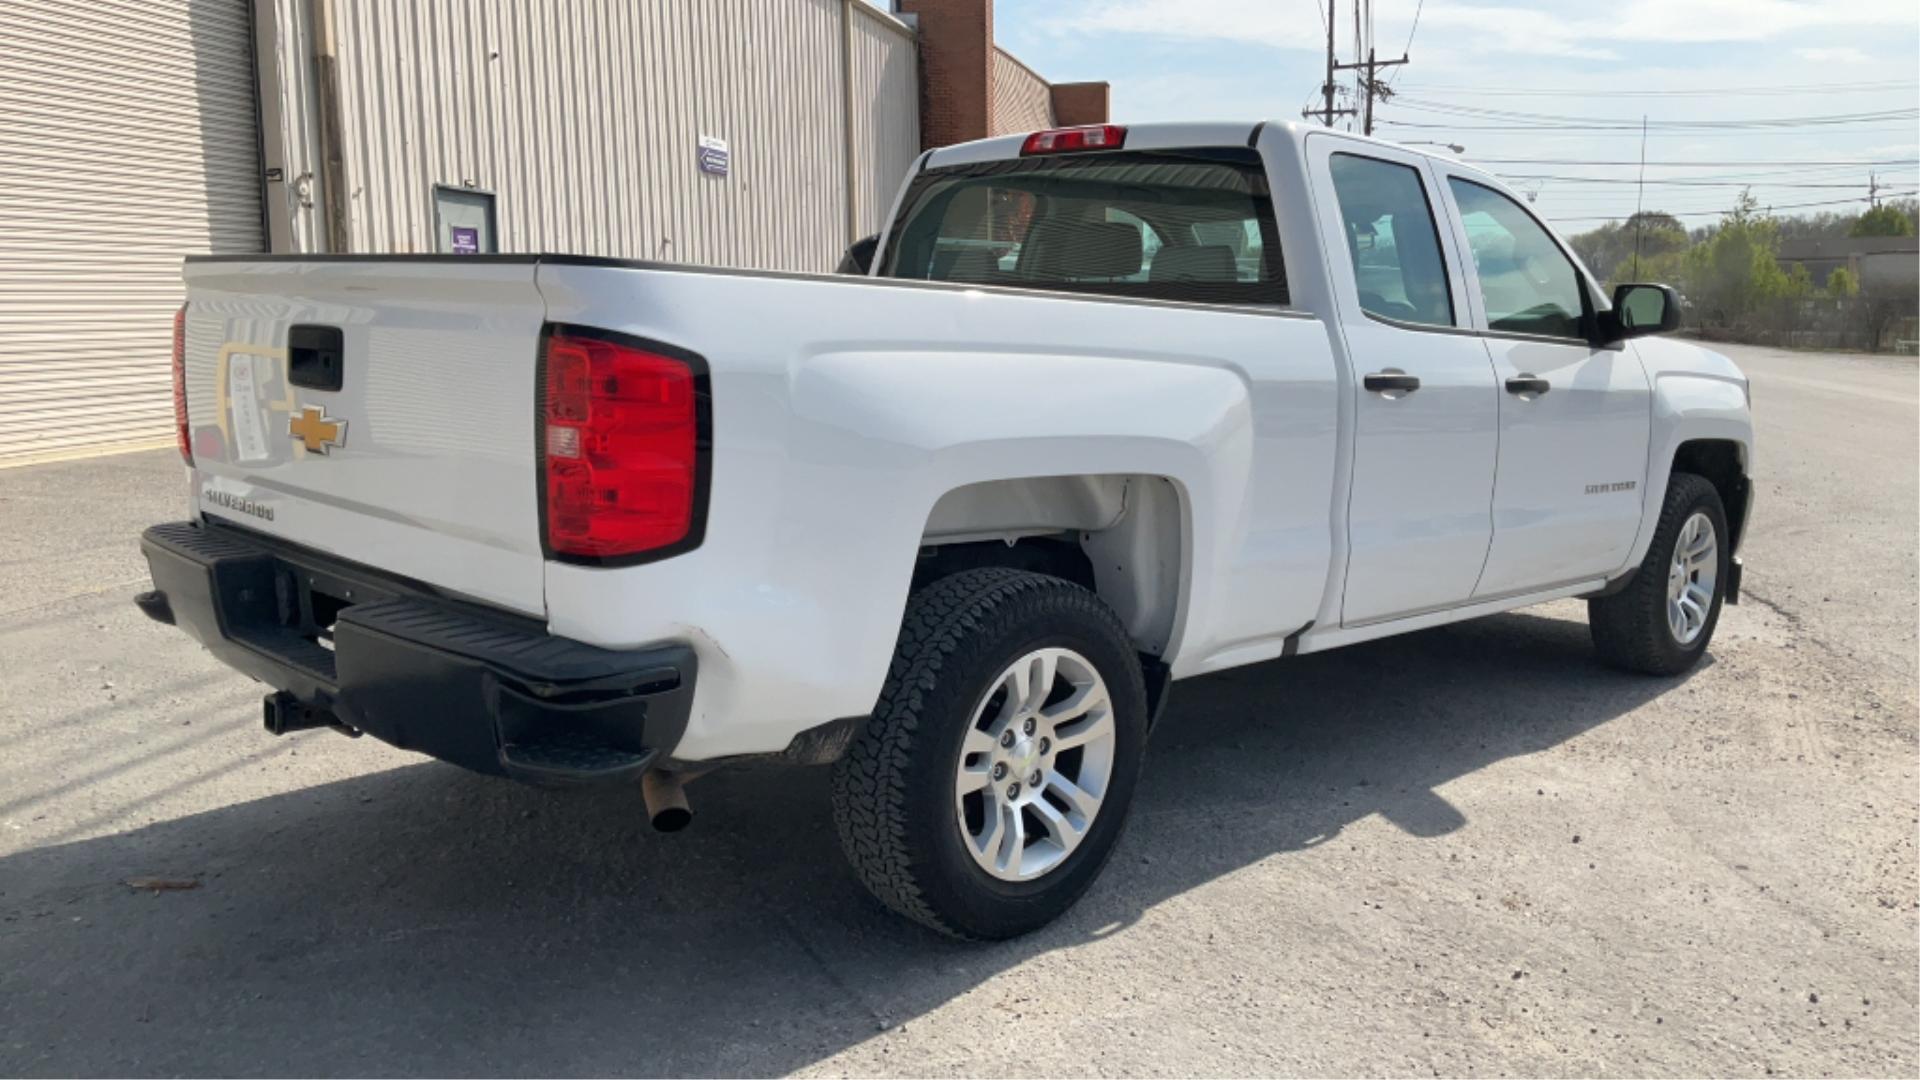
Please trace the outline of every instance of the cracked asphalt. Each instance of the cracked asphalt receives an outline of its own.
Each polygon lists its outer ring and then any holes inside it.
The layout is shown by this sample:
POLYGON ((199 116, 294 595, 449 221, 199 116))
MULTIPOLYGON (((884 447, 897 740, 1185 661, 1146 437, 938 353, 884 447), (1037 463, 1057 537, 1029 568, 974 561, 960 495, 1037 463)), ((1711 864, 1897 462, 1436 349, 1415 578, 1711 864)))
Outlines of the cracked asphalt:
POLYGON ((1916 545, 1920 428, 1915 361, 1727 347, 1752 376, 1760 443, 1746 604, 1726 610, 1708 664, 1679 681, 1620 676, 1591 660, 1581 604, 1571 602, 1181 684, 1156 738, 1132 824, 1108 873, 1070 917, 1041 934, 988 948, 949 944, 881 913, 841 866, 820 771, 723 771, 693 786, 694 827, 664 838, 647 832, 637 792, 554 795, 477 777, 363 740, 318 731, 275 740, 259 731, 259 689, 129 605, 144 579, 134 540, 144 524, 181 517, 185 489, 173 455, 140 453, 0 473, 0 1074, 1292 1074, 1910 1076, 1920 1073, 1916 545), (127 886, 142 877, 193 886, 164 892, 127 886))

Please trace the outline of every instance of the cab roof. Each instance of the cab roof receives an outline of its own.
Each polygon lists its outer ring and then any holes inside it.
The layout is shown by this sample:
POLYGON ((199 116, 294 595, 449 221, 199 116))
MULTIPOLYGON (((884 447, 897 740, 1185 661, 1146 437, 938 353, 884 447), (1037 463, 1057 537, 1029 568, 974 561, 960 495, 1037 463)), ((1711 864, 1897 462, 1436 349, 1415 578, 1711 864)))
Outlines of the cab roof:
MULTIPOLYGON (((1273 145, 1276 140, 1300 149, 1309 135, 1331 136, 1357 143, 1374 145, 1447 162, 1452 167, 1485 175, 1483 171, 1457 159, 1420 148, 1295 120, 1276 121, 1170 122, 1122 124, 1126 131, 1125 150, 1159 150, 1198 147, 1273 145)), ((937 148, 927 154, 921 168, 937 168, 1020 158, 1024 142, 1031 132, 1021 132, 937 148)))

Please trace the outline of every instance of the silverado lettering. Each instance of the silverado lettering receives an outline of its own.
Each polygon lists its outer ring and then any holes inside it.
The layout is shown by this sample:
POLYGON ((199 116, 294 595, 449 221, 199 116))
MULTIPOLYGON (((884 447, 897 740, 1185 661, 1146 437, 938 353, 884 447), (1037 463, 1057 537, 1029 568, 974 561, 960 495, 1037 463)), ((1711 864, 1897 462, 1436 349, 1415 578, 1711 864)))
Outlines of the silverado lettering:
POLYGON ((202 490, 202 501, 208 505, 255 517, 268 522, 274 521, 274 509, 271 505, 260 502, 206 485, 202 490))

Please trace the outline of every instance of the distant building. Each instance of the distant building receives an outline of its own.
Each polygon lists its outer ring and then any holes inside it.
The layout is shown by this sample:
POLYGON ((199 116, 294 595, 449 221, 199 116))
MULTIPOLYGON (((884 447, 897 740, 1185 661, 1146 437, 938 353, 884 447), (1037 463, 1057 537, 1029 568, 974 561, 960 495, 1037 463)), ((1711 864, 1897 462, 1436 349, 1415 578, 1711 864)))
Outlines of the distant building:
POLYGON ((828 272, 852 239, 878 230, 902 179, 925 147, 994 133, 1107 119, 1106 83, 1053 86, 993 45, 992 0, 899 0, 892 14, 858 0, 157 0, 131 4, 0 2, 0 376, 0 466, 170 441, 169 333, 183 254, 560 251, 716 265, 828 272))
POLYGON ((1863 293, 1878 296, 1911 296, 1920 290, 1920 238, 1910 237, 1809 237, 1782 240, 1777 258, 1782 267, 1798 263, 1806 267, 1814 284, 1823 287, 1834 268, 1846 267, 1859 281, 1863 293))

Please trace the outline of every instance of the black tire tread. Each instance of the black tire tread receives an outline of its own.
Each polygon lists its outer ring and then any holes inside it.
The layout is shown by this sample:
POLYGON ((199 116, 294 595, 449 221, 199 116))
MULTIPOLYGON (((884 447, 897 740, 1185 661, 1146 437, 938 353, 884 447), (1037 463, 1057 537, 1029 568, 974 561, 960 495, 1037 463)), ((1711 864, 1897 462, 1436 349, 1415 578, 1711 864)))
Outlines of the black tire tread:
MULTIPOLYGON (((831 807, 842 847, 857 877, 887 908, 943 934, 962 939, 980 938, 945 919, 929 897, 918 872, 907 819, 910 765, 924 740, 945 734, 924 729, 929 696, 942 691, 941 671, 958 664, 966 652, 980 648, 981 629, 1032 605, 1064 606, 1089 619, 1105 623, 1118 640, 1126 640, 1125 630, 1109 607, 1088 590, 1062 579, 1009 568, 991 567, 965 571, 933 582, 910 597, 892 662, 875 709, 834 768, 831 807)), ((1142 678, 1136 665, 1131 676, 1138 683, 1142 678)))
MULTIPOLYGON (((1703 503, 1716 509, 1721 523, 1726 520, 1717 489, 1704 476, 1676 471, 1670 478, 1653 540, 1634 580, 1618 594, 1589 600, 1589 625, 1596 652, 1604 663, 1622 670, 1653 675, 1674 675, 1692 666, 1710 639, 1721 601, 1717 596, 1707 629, 1697 646, 1682 650, 1672 641, 1665 619, 1668 560, 1682 524, 1703 503)), ((1718 540, 1723 549, 1729 538, 1720 524, 1718 540)))

